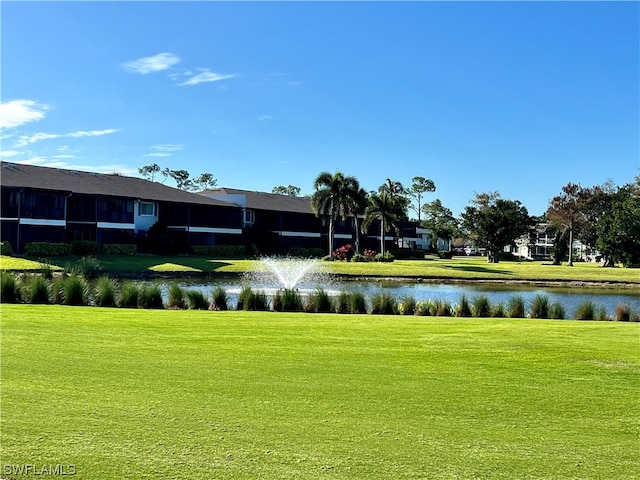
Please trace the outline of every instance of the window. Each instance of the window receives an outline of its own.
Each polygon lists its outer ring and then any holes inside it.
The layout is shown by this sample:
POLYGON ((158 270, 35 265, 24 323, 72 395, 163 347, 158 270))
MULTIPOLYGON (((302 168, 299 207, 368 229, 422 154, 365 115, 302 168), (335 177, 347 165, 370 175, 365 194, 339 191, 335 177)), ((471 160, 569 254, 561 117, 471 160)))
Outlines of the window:
POLYGON ((154 216, 155 214, 155 208, 156 204, 151 202, 140 202, 139 205, 139 215, 144 216, 154 216))
POLYGON ((249 210, 247 209, 243 211, 243 221, 244 225, 251 225, 255 223, 255 214, 254 210, 249 210))

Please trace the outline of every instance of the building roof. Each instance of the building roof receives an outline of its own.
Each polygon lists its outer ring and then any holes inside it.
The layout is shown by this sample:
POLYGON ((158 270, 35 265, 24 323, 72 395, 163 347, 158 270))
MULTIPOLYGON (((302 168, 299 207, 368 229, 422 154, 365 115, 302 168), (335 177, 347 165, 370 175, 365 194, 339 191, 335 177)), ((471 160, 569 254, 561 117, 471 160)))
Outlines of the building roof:
POLYGON ((293 197, 285 195, 237 189, 229 188, 220 188, 216 189, 209 189, 199 193, 202 195, 221 200, 223 200, 227 197, 227 201, 246 208, 261 210, 279 211, 310 214, 314 214, 311 205, 310 199, 305 197, 293 197), (237 200, 242 196, 242 201, 237 200))
POLYGON ((230 203, 181 190, 155 182, 149 181, 144 179, 113 174, 106 174, 11 163, 2 161, 0 172, 0 186, 6 187, 29 188, 83 194, 104 195, 154 201, 164 201, 178 203, 199 204, 230 207, 230 203))

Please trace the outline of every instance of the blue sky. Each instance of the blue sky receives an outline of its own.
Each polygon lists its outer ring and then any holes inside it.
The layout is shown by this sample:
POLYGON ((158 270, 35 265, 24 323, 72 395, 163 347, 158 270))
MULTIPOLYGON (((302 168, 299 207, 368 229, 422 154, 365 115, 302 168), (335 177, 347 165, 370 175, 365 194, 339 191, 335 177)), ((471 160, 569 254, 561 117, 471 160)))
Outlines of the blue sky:
POLYGON ((1 83, 2 160, 39 165, 136 175, 138 167, 154 163, 174 169, 213 173, 220 186, 267 191, 278 185, 296 185, 309 195, 317 173, 339 171, 356 177, 367 191, 377 189, 388 177, 409 186, 414 175, 433 179, 438 189, 425 200, 441 199, 457 216, 478 192, 499 191, 504 198, 520 200, 532 214, 542 214, 553 196, 569 181, 591 187, 611 179, 618 184, 629 183, 640 171, 640 4, 636 2, 56 2, 1 2, 1 83))

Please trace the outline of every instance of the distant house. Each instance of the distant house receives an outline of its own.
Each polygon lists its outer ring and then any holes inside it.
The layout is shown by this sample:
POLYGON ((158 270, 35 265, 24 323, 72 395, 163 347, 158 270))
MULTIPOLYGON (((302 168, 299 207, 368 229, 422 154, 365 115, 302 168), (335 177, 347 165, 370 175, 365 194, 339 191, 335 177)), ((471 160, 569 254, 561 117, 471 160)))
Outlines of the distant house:
POLYGON ((2 162, 0 172, 1 201, 0 218, 2 240, 10 242, 14 250, 21 253, 28 242, 72 242, 76 240, 92 240, 101 243, 132 243, 145 238, 151 226, 157 223, 162 226, 165 241, 176 251, 188 251, 190 245, 207 244, 242 244, 242 209, 235 205, 142 179, 114 174, 102 174, 2 162))
MULTIPOLYGON (((232 203, 242 209, 242 225, 244 230, 245 244, 255 244, 259 251, 265 253, 285 253, 294 248, 327 248, 328 227, 316 216, 311 207, 310 199, 306 197, 293 197, 284 195, 229 188, 219 188, 204 191, 200 194, 216 200, 232 203)), ((345 221, 338 220, 335 230, 335 246, 338 247, 346 243, 353 243, 354 231, 352 225, 352 218, 345 221)))

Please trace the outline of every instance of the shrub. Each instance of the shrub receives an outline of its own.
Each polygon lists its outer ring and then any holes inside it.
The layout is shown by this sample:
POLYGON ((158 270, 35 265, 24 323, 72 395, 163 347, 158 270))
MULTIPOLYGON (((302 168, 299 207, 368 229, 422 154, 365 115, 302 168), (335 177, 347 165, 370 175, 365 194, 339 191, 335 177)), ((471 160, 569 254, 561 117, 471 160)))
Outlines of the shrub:
POLYGON ((50 286, 48 281, 40 275, 32 275, 29 279, 26 285, 26 289, 27 291, 25 297, 26 301, 33 304, 46 304, 50 303, 49 296, 50 286))
POLYGON ((126 308, 137 308, 139 304, 140 293, 141 289, 140 285, 134 283, 130 281, 126 281, 121 284, 120 295, 118 301, 118 306, 126 308))
POLYGON ((102 247, 102 255, 109 255, 132 256, 136 254, 137 250, 137 246, 134 244, 103 244, 102 247))
POLYGON ((1 303, 15 303, 19 302, 21 298, 19 286, 15 276, 13 274, 6 272, 1 272, 0 277, 0 297, 1 303))
POLYGON ((167 307, 175 309, 181 309, 185 308, 184 296, 184 292, 182 288, 174 283, 169 286, 167 307))
POLYGON ((377 255, 377 252, 373 250, 367 249, 365 249, 363 253, 363 256, 368 260, 374 260, 377 255))
POLYGON ((494 318, 502 318, 506 316, 507 316, 505 307, 503 303, 499 302, 500 303, 496 303, 491 306, 490 316, 494 318))
POLYGON ((549 318, 554 319, 564 319, 566 318, 566 314, 565 310, 563 306, 560 302, 555 302, 550 305, 549 310, 549 318))
POLYGON ((595 304, 591 301, 585 301, 579 305, 576 311, 575 318, 578 320, 593 320, 595 316, 595 304))
POLYGON ((290 289, 285 289, 283 290, 277 291, 273 298, 273 307, 274 311, 289 312, 298 312, 303 310, 302 300, 300 294, 296 290, 290 289))
POLYGON ((25 250, 25 255, 32 257, 66 256, 71 254, 71 245, 66 243, 35 242, 26 243, 25 250))
POLYGON ((86 281, 82 278, 76 275, 71 275, 65 279, 62 286, 63 290, 63 303, 66 305, 73 305, 75 306, 88 304, 88 289, 86 281))
POLYGON ((72 275, 80 275, 87 279, 96 278, 103 269, 101 262, 94 256, 87 256, 79 259, 72 263, 66 265, 65 270, 72 275))
POLYGON ((210 306, 211 310, 225 311, 229 309, 228 306, 228 296, 224 288, 220 286, 216 286, 213 290, 212 294, 212 298, 210 306))
POLYGON ((304 311, 311 313, 327 313, 332 312, 334 308, 332 299, 326 291, 321 288, 317 288, 313 293, 308 296, 306 301, 304 311))
POLYGON ((186 304, 189 309, 200 310, 207 310, 209 307, 209 302, 204 294, 200 290, 194 289, 187 289, 185 292, 185 300, 186 304))
POLYGON ((487 295, 481 295, 475 296, 472 300, 472 312, 475 317, 489 317, 491 312, 491 307, 487 295))
POLYGON ((456 312, 456 316, 459 317, 471 317, 472 313, 470 305, 466 295, 463 294, 457 307, 456 312))
POLYGON ((64 284, 67 277, 61 276, 53 279, 51 283, 51 289, 50 287, 51 297, 51 302, 55 304, 64 304, 64 284))
POLYGON ((291 257, 305 258, 309 258, 310 254, 308 249, 303 247, 292 247, 290 253, 291 257))
POLYGON ((5 255, 7 256, 12 255, 13 252, 11 244, 9 241, 3 241, 1 242, 0 243, 0 255, 5 255))
POLYGON ((156 284, 150 284, 152 285, 141 286, 139 294, 138 302, 138 306, 142 308, 149 309, 164 309, 160 286, 156 284))
POLYGON ((336 300, 336 313, 343 314, 350 313, 350 294, 344 291, 341 291, 338 296, 336 300))
POLYGON ((351 262, 365 262, 369 260, 363 255, 359 253, 355 253, 351 259, 351 262))
POLYGON ((435 311, 435 303, 431 300, 427 300, 418 302, 417 302, 415 310, 415 315, 420 316, 433 316, 435 311))
POLYGON ((610 321, 611 319, 608 314, 605 307, 601 305, 601 307, 597 309, 596 313, 595 318, 600 321, 610 321))
POLYGON ((385 254, 379 254, 375 255, 375 261, 380 262, 392 262, 396 259, 395 258, 391 253, 387 252, 383 253, 385 254))
POLYGON ((616 306, 615 315, 615 320, 618 321, 623 321, 627 322, 630 321, 631 317, 631 309, 628 305, 624 304, 620 304, 616 306))
POLYGON ((385 291, 383 292, 376 293, 371 296, 371 313, 374 314, 393 315, 398 313, 398 308, 397 301, 394 296, 389 293, 385 291))
POLYGON ((434 301, 434 312, 433 312, 435 316, 452 316, 452 308, 450 304, 447 300, 443 299, 438 299, 434 301))
POLYGON ((351 244, 347 244, 336 249, 332 252, 332 256, 335 260, 350 261, 354 254, 354 250, 351 244))
POLYGON ((83 240, 77 240, 72 243, 71 248, 71 252, 73 255, 84 256, 97 256, 100 252, 100 248, 99 244, 95 241, 83 240))
POLYGON ((511 318, 525 318, 525 302, 523 297, 519 295, 515 295, 510 298, 508 303, 507 310, 508 316, 511 318))
POLYGON ((261 291, 253 291, 250 286, 247 285, 242 288, 238 297, 237 310, 267 311, 269 310, 269 305, 267 297, 265 293, 261 291))
POLYGON ((452 259, 453 255, 453 252, 451 251, 438 250, 438 257, 441 259, 452 259))
POLYGON ((116 298, 117 286, 115 280, 109 278, 103 275, 96 280, 94 288, 94 297, 96 306, 103 307, 114 307, 117 305, 116 298))
POLYGON ((215 257, 245 257, 246 248, 242 245, 194 245, 192 248, 193 253, 196 255, 215 257))
POLYGON ((549 298, 545 295, 538 294, 534 297, 532 301, 530 314, 531 318, 544 319, 549 318, 549 298))
POLYGON ((398 306, 398 310, 401 315, 416 315, 416 306, 417 304, 415 298, 412 296, 406 296, 401 299, 401 301, 398 306))

